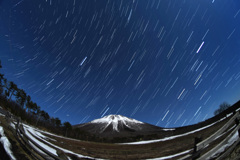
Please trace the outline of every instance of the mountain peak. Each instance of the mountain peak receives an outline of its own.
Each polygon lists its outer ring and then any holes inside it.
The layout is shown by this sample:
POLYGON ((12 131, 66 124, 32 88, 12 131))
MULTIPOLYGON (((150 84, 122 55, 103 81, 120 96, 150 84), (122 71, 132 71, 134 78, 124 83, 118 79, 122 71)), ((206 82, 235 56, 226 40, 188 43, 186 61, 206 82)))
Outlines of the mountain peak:
POLYGON ((142 122, 138 121, 134 119, 129 118, 121 115, 109 115, 102 117, 102 118, 91 121, 90 123, 97 124, 104 124, 105 127, 102 130, 102 132, 107 128, 111 126, 112 126, 113 131, 115 131, 119 132, 119 127, 123 125, 128 127, 131 128, 129 125, 132 124, 130 125, 139 124, 145 124, 142 122))
POLYGON ((120 115, 109 115, 102 117, 102 118, 91 121, 90 123, 107 123, 105 122, 110 123, 117 123, 119 121, 126 122, 126 121, 134 123, 138 123, 143 124, 143 122, 133 119, 120 115))

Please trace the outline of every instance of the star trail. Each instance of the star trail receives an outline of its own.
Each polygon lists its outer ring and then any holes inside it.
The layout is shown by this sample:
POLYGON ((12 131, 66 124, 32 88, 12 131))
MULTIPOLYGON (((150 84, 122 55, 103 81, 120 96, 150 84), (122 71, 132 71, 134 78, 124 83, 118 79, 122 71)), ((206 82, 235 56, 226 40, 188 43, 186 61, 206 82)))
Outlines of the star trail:
POLYGON ((240 88, 240 2, 235 0, 153 0, 35 0, 1 0, 0 5, 0 58, 3 66, 2 71, 8 80, 14 81, 18 86, 26 91, 38 105, 52 116, 58 117, 63 121, 68 121, 73 124, 83 123, 110 114, 118 114, 163 127, 177 127, 197 123, 213 116, 214 112, 222 102, 234 103, 240 99, 240 88))

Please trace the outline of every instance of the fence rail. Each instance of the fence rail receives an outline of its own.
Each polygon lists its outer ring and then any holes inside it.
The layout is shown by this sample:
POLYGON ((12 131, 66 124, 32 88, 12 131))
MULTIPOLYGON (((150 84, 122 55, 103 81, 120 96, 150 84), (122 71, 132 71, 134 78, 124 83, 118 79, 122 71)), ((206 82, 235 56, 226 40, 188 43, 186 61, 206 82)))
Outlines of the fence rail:
POLYGON ((238 132, 238 131, 240 127, 239 124, 225 139, 212 149, 211 150, 204 154, 199 158, 197 159, 202 160, 204 160, 210 157, 220 149, 223 145, 227 145, 228 141, 232 138, 235 133, 238 132))
POLYGON ((30 152, 31 152, 32 155, 34 155, 34 159, 39 159, 35 154, 36 153, 41 157, 44 159, 59 160, 64 160, 68 158, 63 154, 61 153, 64 153, 59 150, 60 149, 56 149, 56 155, 50 152, 46 149, 33 140, 26 134, 23 126, 21 122, 20 123, 20 119, 12 115, 11 114, 11 113, 6 111, 1 108, 0 109, 0 113, 4 115, 6 120, 9 124, 9 126, 11 122, 12 124, 14 120, 16 122, 15 127, 16 128, 15 131, 16 137, 19 142, 24 142, 26 148, 31 148, 27 150, 30 152), (33 147, 29 142, 30 142, 38 148, 33 147), (32 152, 33 149, 35 153, 32 152))
POLYGON ((237 112, 223 127, 216 132, 206 139, 200 142, 196 145, 197 151, 202 149, 207 145, 213 141, 214 141, 216 137, 222 134, 230 125, 234 123, 237 117, 239 117, 239 112, 237 112))
POLYGON ((240 141, 240 130, 239 119, 240 115, 239 112, 236 112, 235 115, 216 132, 207 138, 202 141, 195 143, 194 150, 193 154, 189 154, 182 158, 182 160, 195 159, 200 160, 204 160, 210 157, 218 151, 222 146, 227 144, 228 142, 233 136, 237 131, 238 133, 238 140, 233 143, 232 146, 227 148, 225 152, 218 157, 218 160, 222 160, 231 153, 231 152, 236 146, 240 141), (229 129, 230 126, 234 126, 233 130, 228 135, 228 136, 211 149, 208 151, 206 151, 206 148, 220 136, 229 129), (205 149, 205 154, 204 152, 205 149))

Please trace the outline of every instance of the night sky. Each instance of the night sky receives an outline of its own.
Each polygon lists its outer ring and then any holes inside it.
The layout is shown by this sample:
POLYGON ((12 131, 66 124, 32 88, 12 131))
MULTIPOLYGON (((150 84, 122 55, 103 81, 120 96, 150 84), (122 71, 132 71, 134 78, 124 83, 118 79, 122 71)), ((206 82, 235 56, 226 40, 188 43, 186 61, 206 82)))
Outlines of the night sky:
POLYGON ((240 99, 240 0, 91 0, 0 0, 0 58, 3 66, 2 71, 7 79, 15 82, 21 88, 25 90, 40 107, 52 116, 61 118, 62 122, 67 121, 73 124, 83 123, 110 114, 119 114, 145 122, 163 127, 174 127, 197 123, 211 117, 220 104, 225 101, 232 104, 240 99))

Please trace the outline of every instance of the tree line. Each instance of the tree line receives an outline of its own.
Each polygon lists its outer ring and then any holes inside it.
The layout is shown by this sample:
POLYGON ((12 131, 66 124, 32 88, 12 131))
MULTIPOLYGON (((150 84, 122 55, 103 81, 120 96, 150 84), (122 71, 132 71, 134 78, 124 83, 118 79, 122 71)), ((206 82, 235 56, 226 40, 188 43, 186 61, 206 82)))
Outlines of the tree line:
MULTIPOLYGON (((0 73, 0 106, 9 111, 14 115, 21 118, 21 120, 45 130, 58 134, 69 137, 73 138, 82 139, 84 140, 90 138, 89 134, 76 128, 73 128, 71 124, 67 122, 62 123, 60 119, 57 117, 50 117, 48 113, 42 109, 41 108, 37 103, 32 100, 31 96, 27 94, 24 90, 20 88, 12 81, 8 81, 4 76, 4 74, 0 73)), ((1 60, 0 61, 0 70, 2 69, 1 60)))
MULTIPOLYGON (((19 106, 22 109, 27 113, 33 116, 37 116, 38 118, 39 119, 47 121, 51 121, 55 126, 59 127, 63 125, 64 126, 68 126, 70 122, 66 122, 62 124, 60 119, 58 118, 50 117, 48 113, 45 111, 40 109, 42 108, 34 102, 33 102, 30 95, 26 95, 28 94, 22 89, 18 88, 18 86, 12 81, 8 81, 4 76, 4 74, 0 73, 0 92, 1 96, 9 102, 13 102, 15 101, 19 106)), ((0 69, 2 68, 1 61, 0 62, 0 69)))

